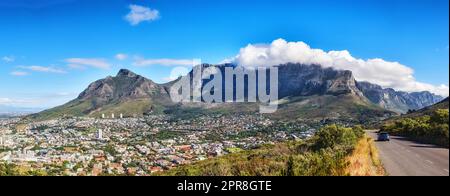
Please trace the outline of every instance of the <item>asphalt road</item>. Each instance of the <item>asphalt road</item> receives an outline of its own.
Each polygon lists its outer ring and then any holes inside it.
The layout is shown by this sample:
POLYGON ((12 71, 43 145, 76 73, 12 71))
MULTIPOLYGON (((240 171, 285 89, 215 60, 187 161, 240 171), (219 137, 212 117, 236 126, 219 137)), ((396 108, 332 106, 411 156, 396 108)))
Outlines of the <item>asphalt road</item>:
POLYGON ((368 131, 370 136, 374 138, 377 146, 379 150, 380 158, 389 176, 449 176, 449 149, 438 147, 433 145, 417 143, 418 142, 410 141, 403 137, 391 136, 391 141, 387 142, 376 141, 377 137, 376 131, 368 131))

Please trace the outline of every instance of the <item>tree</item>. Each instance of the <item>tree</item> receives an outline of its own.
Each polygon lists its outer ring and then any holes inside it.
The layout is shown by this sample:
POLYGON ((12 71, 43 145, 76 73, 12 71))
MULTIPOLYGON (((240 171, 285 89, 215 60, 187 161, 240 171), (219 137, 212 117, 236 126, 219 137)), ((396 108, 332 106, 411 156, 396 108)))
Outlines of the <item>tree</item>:
POLYGON ((449 110, 447 109, 439 109, 434 112, 433 113, 430 120, 431 120, 432 123, 443 124, 449 124, 449 110))

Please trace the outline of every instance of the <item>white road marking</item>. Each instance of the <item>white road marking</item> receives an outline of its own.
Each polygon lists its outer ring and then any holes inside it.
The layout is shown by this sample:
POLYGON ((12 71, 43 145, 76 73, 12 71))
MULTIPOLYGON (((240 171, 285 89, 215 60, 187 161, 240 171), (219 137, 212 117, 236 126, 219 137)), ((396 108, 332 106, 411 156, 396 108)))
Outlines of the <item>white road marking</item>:
POLYGON ((431 164, 433 164, 433 162, 429 160, 427 160, 425 161, 431 164))
POLYGON ((444 169, 445 172, 449 173, 449 170, 448 169, 444 169))
POLYGON ((411 151, 410 150, 406 150, 406 152, 410 153, 411 151))
POLYGON ((420 155, 416 153, 415 155, 416 157, 420 157, 420 155))

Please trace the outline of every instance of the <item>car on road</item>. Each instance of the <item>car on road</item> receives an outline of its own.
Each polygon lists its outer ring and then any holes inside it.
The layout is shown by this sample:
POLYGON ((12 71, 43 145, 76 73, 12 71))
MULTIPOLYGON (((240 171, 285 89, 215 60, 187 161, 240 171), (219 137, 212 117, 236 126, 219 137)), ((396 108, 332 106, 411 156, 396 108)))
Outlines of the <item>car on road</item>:
POLYGON ((378 134, 378 139, 376 140, 381 141, 390 141, 390 137, 389 133, 383 132, 382 132, 378 134))

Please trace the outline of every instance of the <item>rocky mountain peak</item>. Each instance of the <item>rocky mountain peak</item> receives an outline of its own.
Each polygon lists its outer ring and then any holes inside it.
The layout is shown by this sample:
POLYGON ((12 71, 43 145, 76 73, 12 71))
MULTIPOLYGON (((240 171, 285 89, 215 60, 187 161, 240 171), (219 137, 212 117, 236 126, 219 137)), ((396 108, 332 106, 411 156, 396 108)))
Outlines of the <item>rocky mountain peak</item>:
POLYGON ((138 76, 138 75, 131 71, 127 69, 123 69, 119 70, 119 71, 116 77, 134 77, 138 76))
POLYGON ((107 104, 121 102, 132 99, 151 99, 152 95, 156 93, 164 92, 156 83, 127 69, 121 69, 115 77, 109 76, 103 79, 95 81, 88 86, 88 88, 79 95, 78 99, 84 101, 86 100, 93 101, 99 106, 107 104))

